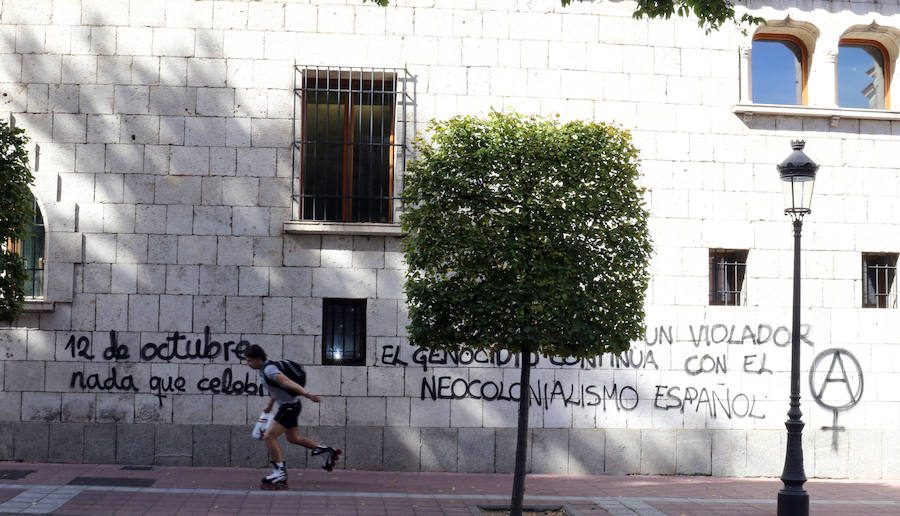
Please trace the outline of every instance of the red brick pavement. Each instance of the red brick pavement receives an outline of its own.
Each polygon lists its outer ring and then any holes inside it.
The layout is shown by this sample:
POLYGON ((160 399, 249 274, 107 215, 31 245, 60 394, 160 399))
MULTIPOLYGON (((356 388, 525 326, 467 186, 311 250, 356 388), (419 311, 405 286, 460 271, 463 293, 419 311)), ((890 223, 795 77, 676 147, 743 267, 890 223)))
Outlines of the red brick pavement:
MULTIPOLYGON (((400 473, 337 470, 330 473, 319 470, 290 470, 290 491, 259 492, 259 478, 268 470, 239 468, 156 467, 148 471, 121 470, 122 466, 0 463, 0 469, 30 469, 35 471, 22 480, 0 479, 0 514, 34 512, 77 515, 335 515, 470 515, 470 504, 507 504, 512 481, 511 474, 400 473), (153 479, 151 488, 127 487, 65 486, 76 477, 153 479)), ((545 505, 567 504, 582 515, 634 514, 651 516, 668 515, 766 515, 775 513, 775 500, 782 483, 777 479, 728 479, 704 477, 588 476, 528 475, 526 504, 545 505)), ((813 479, 806 484, 812 503, 812 515, 900 515, 900 482, 862 482, 813 479)))
POLYGON ((24 490, 20 489, 0 489, 0 504, 20 494, 24 490))

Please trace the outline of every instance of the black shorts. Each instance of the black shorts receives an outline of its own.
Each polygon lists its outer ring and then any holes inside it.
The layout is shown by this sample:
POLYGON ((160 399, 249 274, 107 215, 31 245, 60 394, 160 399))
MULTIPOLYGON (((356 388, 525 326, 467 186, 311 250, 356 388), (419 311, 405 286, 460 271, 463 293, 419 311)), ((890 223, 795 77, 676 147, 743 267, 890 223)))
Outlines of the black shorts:
POLYGON ((286 404, 280 404, 275 416, 274 420, 286 428, 290 429, 298 426, 298 417, 301 411, 301 404, 297 401, 296 403, 286 404))

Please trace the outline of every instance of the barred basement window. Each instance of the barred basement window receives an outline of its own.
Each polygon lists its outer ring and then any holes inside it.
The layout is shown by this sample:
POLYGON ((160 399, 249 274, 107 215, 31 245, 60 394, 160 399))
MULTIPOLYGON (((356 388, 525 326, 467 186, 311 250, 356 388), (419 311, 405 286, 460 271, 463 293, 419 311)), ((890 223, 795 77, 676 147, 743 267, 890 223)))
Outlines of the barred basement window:
POLYGON ((709 252, 709 263, 710 267, 709 280, 709 305, 740 305, 745 304, 745 275, 748 250, 711 250, 709 252))
POLYGON ((872 308, 897 308, 897 294, 895 278, 898 253, 863 253, 862 262, 863 307, 872 308))
POLYGON ((397 177, 405 163, 406 117, 408 73, 403 69, 380 69, 305 67, 297 66, 295 70, 294 150, 293 155, 295 175, 292 195, 297 216, 303 220, 389 223, 394 221, 397 177))
POLYGON ((323 328, 322 361, 324 365, 365 365, 366 315, 366 299, 323 299, 323 328))
POLYGON ((7 247, 22 255, 25 259, 27 277, 24 287, 24 294, 26 298, 43 298, 45 247, 45 231, 42 213, 35 198, 33 206, 34 213, 32 221, 26 228, 27 236, 24 241, 16 240, 6 242, 7 247))

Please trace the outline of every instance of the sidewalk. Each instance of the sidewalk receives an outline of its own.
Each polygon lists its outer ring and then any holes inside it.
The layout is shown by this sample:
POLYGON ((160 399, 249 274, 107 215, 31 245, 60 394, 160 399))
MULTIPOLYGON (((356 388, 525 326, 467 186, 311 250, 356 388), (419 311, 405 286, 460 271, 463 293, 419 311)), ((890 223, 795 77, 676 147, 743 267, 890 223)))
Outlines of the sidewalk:
MULTIPOLYGON (((319 470, 290 470, 290 491, 259 491, 258 480, 268 469, 98 465, 40 464, 0 462, 0 514, 139 515, 337 515, 472 515, 470 506, 508 504, 512 480, 511 474, 400 473, 338 470, 331 473, 319 470)), ((782 484, 779 479, 727 479, 704 477, 574 476, 528 475, 526 505, 566 505, 571 513, 585 515, 775 515, 777 493, 782 484)), ((858 482, 813 479, 807 483, 812 515, 900 515, 900 482, 858 482)))

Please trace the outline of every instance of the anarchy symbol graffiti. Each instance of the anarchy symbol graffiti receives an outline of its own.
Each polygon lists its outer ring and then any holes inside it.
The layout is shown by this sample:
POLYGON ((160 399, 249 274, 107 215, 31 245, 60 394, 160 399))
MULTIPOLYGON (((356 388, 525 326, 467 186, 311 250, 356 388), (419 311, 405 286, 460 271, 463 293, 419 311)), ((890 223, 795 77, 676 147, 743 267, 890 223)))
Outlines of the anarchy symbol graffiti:
POLYGON ((811 367, 809 376, 810 384, 810 391, 817 404, 833 412, 833 426, 823 426, 822 430, 833 430, 833 448, 837 450, 838 442, 838 432, 844 431, 845 427, 838 425, 838 412, 852 409, 862 398, 864 382, 862 369, 857 358, 845 349, 833 348, 824 351, 815 357, 811 367))

